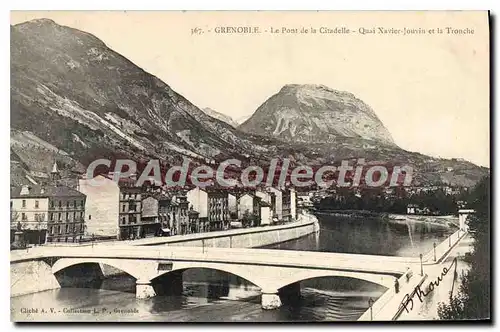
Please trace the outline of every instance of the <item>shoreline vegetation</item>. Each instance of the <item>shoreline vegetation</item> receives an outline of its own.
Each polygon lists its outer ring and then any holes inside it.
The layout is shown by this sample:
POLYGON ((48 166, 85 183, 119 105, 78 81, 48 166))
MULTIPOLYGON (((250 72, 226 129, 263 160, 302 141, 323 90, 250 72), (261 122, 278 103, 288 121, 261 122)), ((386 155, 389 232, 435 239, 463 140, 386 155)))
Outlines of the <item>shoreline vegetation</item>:
POLYGON ((319 215, 325 215, 336 216, 346 218, 359 218, 380 219, 388 221, 392 223, 422 223, 445 227, 458 227, 458 217, 451 215, 438 216, 418 215, 395 214, 384 212, 376 212, 364 210, 327 210, 323 209, 321 210, 313 210, 312 213, 319 215))

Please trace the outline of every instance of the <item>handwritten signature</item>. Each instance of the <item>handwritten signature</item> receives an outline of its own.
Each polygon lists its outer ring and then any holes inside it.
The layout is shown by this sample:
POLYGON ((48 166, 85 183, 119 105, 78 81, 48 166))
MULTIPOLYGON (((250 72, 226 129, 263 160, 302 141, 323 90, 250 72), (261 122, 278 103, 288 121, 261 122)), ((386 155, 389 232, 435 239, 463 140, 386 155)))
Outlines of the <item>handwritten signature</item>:
POLYGON ((437 280, 430 282, 427 289, 427 292, 424 292, 418 284, 410 294, 406 294, 400 304, 399 309, 404 309, 407 313, 414 308, 414 303, 413 299, 416 294, 421 303, 423 302, 424 298, 430 294, 434 289, 440 285, 440 283, 452 268, 454 265, 454 273, 456 276, 457 264, 457 260, 456 256, 448 267, 443 267, 443 269, 440 276, 437 277, 437 280))

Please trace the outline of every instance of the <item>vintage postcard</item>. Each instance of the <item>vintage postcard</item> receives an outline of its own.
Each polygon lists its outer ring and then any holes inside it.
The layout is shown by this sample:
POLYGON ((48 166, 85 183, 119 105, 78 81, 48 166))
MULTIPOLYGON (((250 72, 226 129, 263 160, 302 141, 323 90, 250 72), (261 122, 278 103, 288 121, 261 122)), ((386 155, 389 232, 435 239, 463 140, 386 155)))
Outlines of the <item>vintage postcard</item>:
POLYGON ((489 320, 491 300, 490 259, 490 58, 489 13, 485 11, 291 11, 178 11, 12 11, 10 19, 11 102, 10 107, 10 301, 12 322, 313 322, 433 320, 489 320))

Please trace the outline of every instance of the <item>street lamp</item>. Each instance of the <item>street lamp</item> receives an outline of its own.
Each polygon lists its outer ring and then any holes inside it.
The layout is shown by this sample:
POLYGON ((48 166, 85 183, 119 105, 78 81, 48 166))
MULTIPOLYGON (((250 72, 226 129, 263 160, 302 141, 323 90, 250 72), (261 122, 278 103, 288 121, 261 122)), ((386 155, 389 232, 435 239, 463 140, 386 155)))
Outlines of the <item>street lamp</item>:
POLYGON ((434 260, 435 262, 436 260, 436 244, 434 241, 433 246, 434 260))
POLYGON ((369 298, 368 303, 370 310, 370 320, 373 321, 373 307, 372 309, 374 302, 375 301, 371 298, 369 298))
POLYGON ((420 275, 423 276, 423 264, 422 259, 423 257, 421 253, 420 252, 419 258, 420 256, 420 264, 421 270, 420 275))

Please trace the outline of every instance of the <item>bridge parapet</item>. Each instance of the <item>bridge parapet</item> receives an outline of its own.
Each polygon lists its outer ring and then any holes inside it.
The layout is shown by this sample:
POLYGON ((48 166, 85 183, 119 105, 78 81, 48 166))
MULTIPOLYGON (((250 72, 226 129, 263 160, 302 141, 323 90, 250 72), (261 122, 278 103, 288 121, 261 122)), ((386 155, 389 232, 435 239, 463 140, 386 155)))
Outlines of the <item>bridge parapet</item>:
POLYGON ((444 240, 424 255, 422 261, 429 264, 439 263, 451 250, 468 232, 459 229, 444 240))

